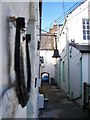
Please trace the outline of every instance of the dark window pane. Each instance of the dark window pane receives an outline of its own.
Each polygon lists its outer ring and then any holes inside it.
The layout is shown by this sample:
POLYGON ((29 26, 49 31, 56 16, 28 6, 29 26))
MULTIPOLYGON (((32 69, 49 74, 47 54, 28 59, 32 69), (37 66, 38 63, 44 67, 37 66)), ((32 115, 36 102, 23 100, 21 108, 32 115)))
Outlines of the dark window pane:
POLYGON ((88 40, 90 40, 90 36, 88 34, 87 39, 88 40))
POLYGON ((86 32, 87 31, 83 30, 83 34, 86 34, 86 32))
POLYGON ((88 36, 90 33, 89 29, 87 32, 88 36))
POLYGON ((83 24, 85 24, 85 20, 83 20, 83 24))
POLYGON ((84 24, 83 27, 84 30, 86 28, 84 24))
POLYGON ((87 20, 87 24, 89 25, 89 20, 87 20))
POLYGON ((90 20, 89 19, 85 19, 81 22, 83 22, 83 39, 86 40, 90 40, 90 20))
POLYGON ((83 35, 83 39, 86 40, 86 35, 83 35))
POLYGON ((88 24, 87 29, 89 29, 89 25, 88 24))

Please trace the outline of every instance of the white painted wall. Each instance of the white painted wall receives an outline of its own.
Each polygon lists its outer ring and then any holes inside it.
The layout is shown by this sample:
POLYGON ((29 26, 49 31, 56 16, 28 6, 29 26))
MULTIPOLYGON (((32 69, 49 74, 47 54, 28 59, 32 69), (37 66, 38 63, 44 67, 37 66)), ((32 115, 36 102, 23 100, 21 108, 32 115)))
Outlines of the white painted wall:
POLYGON ((0 24, 2 24, 2 34, 0 31, 0 36, 2 36, 2 39, 0 40, 0 44, 2 47, 2 55, 0 59, 0 67, 2 67, 2 71, 0 71, 0 79, 2 80, 0 83, 0 118, 26 118, 26 117, 30 118, 34 118, 38 117, 38 109, 37 105, 38 93, 38 82, 37 80, 37 85, 35 89, 35 78, 36 76, 38 81, 39 69, 39 51, 37 51, 37 40, 40 38, 36 35, 39 34, 39 30, 36 29, 36 26, 39 25, 39 12, 38 3, 39 2, 35 3, 34 13, 36 17, 37 21, 34 21, 31 25, 30 31, 32 36, 30 44, 30 55, 31 59, 32 75, 31 92, 30 99, 28 103, 27 107, 23 108, 19 105, 18 100, 16 94, 15 88, 14 87, 8 88, 10 86, 10 82, 13 84, 16 78, 15 79, 14 62, 14 53, 15 35, 15 29, 14 25, 11 24, 13 23, 8 22, 8 18, 11 16, 20 17, 25 17, 26 22, 26 26, 27 28, 27 23, 30 17, 31 18, 33 17, 29 15, 31 11, 29 11, 30 3, 28 2, 2 2, 2 6, 0 2, 0 8, 2 8, 2 14, 0 10, 0 14, 1 18, 0 20, 0 24), (3 97, 2 98, 2 93, 3 91, 4 93, 3 97), (2 92, 1 91, 1 85, 2 87, 2 92), (6 92, 4 91, 7 89, 8 89, 6 92))
MULTIPOLYGON (((14 26, 10 23, 8 21, 8 17, 13 16, 17 17, 22 16, 26 18, 26 22, 28 20, 29 12, 28 13, 29 8, 29 4, 27 3, 18 3, 4 2, 6 3, 2 3, 2 64, 1 62, 2 66, 2 92, 9 87, 10 82, 10 80, 12 84, 15 80, 14 63, 14 50, 15 34, 15 30, 14 26), (10 73, 8 73, 8 71, 9 69, 10 71, 10 73), (9 67, 8 65, 9 62, 9 67), (26 9, 23 9, 24 8, 26 9), (10 66, 10 69, 9 68, 10 66)), ((2 117, 6 118, 15 117, 16 112, 19 108, 18 99, 17 99, 14 87, 11 87, 13 88, 7 90, 3 96, 2 101, 2 117)), ((22 112, 21 115, 20 113, 18 117, 21 117, 22 116, 22 112)), ((25 112, 24 114, 24 118, 26 116, 25 112)))
MULTIPOLYGON (((2 41, 0 39, 0 47, 1 45, 0 50, 0 80, 1 78, 0 83, 0 98, 1 100, 2 88, 2 41)), ((2 17, 2 3, 0 1, 0 14, 2 17)), ((0 120, 2 117, 1 118, 2 115, 2 108, 0 107, 0 120)), ((0 16, 0 25, 2 29, 2 18, 0 16)), ((0 34, 2 39, 2 30, 0 28, 0 34)), ((2 105, 2 101, 0 101, 0 106, 2 105)))
POLYGON ((39 3, 38 2, 34 4, 34 10, 37 10, 35 11, 34 11, 36 15, 35 21, 29 21, 28 27, 30 32, 32 36, 30 46, 31 56, 30 54, 31 58, 31 66, 32 70, 31 68, 32 74, 32 78, 31 89, 31 93, 29 101, 27 105, 27 117, 30 118, 38 118, 38 87, 39 73, 39 51, 37 51, 37 42, 40 38, 36 35, 39 35, 39 29, 37 29, 37 24, 39 27, 39 14, 37 14, 39 11, 38 7, 39 3), (35 88, 35 85, 35 78, 37 78, 37 84, 35 88))
POLYGON ((88 83, 90 83, 90 52, 88 55, 88 83))
POLYGON ((66 93, 68 94, 68 62, 67 64, 68 60, 67 62, 67 56, 66 56, 62 59, 61 64, 61 87, 65 92, 66 93), (64 60, 64 69, 65 67, 64 72, 64 76, 65 74, 64 78, 65 78, 63 81, 63 73, 62 75, 63 71, 62 72, 63 68, 62 69, 63 66, 62 65, 64 60))
MULTIPOLYGON (((80 61, 79 61, 81 56, 80 52, 78 51, 80 50, 78 50, 73 47, 72 48, 71 56, 72 55, 71 59, 70 57, 70 51, 71 47, 69 47, 69 58, 70 74, 70 84, 68 83, 69 79, 68 66, 68 41, 71 42, 71 40, 75 40, 75 43, 84 44, 89 44, 90 42, 85 40, 83 40, 83 34, 82 19, 83 19, 87 18, 86 19, 90 18, 89 14, 90 10, 88 6, 89 6, 90 2, 90 0, 85 1, 83 4, 82 4, 79 6, 67 16, 66 21, 66 22, 63 26, 62 32, 59 34, 61 35, 58 42, 59 45, 57 46, 61 47, 59 49, 62 60, 61 63, 61 71, 60 71, 61 73, 60 78, 61 76, 60 80, 61 80, 59 84, 62 84, 60 85, 63 90, 64 90, 67 94, 70 87, 70 94, 72 98, 75 98, 80 96, 81 89, 80 88, 81 83, 80 82, 80 61), (62 80, 62 61, 65 61, 65 81, 62 80), (73 96, 72 94, 73 92, 73 96)), ((90 73, 89 75, 90 67, 90 55, 88 54, 83 54, 82 57, 82 72, 83 70, 82 77, 82 87, 84 81, 90 83, 90 73)), ((79 100, 79 104, 82 104, 81 100, 80 102, 79 100)))
POLYGON ((71 38, 73 40, 74 38, 75 42, 75 43, 84 44, 89 44, 89 41, 85 40, 83 40, 83 30, 82 23, 82 19, 83 19, 87 18, 86 19, 90 18, 89 14, 90 10, 89 9, 90 7, 88 7, 90 3, 90 0, 88 0, 79 6, 73 11, 69 14, 68 15, 66 18, 66 22, 64 26, 63 25, 63 29, 60 37, 59 38, 59 42, 57 43, 61 45, 59 45, 60 49, 59 47, 60 53, 61 53, 64 48, 65 47, 67 43, 66 41, 67 41, 71 42, 71 38))
POLYGON ((89 73, 90 69, 90 53, 87 53, 83 54, 82 66, 83 72, 83 82, 90 83, 90 71, 89 73))
MULTIPOLYGON (((68 63, 67 56, 64 56, 64 50, 61 54, 61 56, 63 56, 61 63, 61 87, 67 94, 68 92, 68 85, 70 85, 70 96, 73 100, 74 99, 81 96, 82 94, 83 96, 83 82, 90 83, 90 77, 89 73, 90 69, 90 53, 85 53, 81 54, 80 51, 73 47, 69 46, 69 59, 70 75, 70 84, 68 84, 68 63), (62 72, 62 64, 63 60, 65 64, 65 72, 64 70, 65 75, 64 78, 65 76, 65 81, 63 81, 62 72), (82 56, 82 81, 81 78, 81 70, 80 59, 82 56)), ((81 105, 83 105, 83 101, 82 100, 84 99, 80 99, 79 101, 78 99, 78 103, 81 105)))
POLYGON ((72 47, 72 48, 71 52, 72 50, 71 55, 73 57, 69 58, 70 60, 70 93, 73 99, 74 98, 78 97, 81 95, 80 91, 81 93, 80 89, 81 90, 80 86, 81 88, 80 84, 81 86, 80 72, 80 59, 81 55, 79 51, 80 50, 75 49, 77 48, 72 47))
POLYGON ((83 30, 82 23, 82 19, 85 19, 86 18, 87 20, 88 16, 88 3, 90 0, 87 0, 86 2, 82 4, 78 7, 72 12, 70 12, 72 13, 68 15, 67 19, 67 23, 68 31, 69 41, 71 41, 71 39, 74 39, 76 43, 81 43, 79 44, 84 43, 88 43, 88 41, 84 40, 83 39, 83 30))

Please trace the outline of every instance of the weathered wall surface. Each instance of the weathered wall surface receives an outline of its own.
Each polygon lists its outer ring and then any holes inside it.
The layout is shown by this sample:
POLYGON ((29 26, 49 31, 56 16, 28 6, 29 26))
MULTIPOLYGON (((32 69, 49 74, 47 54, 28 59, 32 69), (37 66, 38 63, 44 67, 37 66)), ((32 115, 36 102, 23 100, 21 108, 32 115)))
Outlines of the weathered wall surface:
POLYGON ((72 41, 74 39, 76 43, 82 44, 83 43, 88 43, 88 41, 87 40, 83 40, 83 33, 82 20, 84 19, 88 19, 88 4, 89 0, 86 1, 86 2, 82 4, 78 7, 72 12, 70 12, 72 13, 68 15, 67 19, 67 23, 68 33, 69 40, 70 42, 72 38, 72 41))
MULTIPOLYGON (((60 82, 59 83, 62 89, 63 89, 67 94, 69 89, 70 90, 70 94, 69 92, 71 99, 81 98, 79 97, 83 98, 83 82, 85 82, 89 83, 90 81, 89 82, 90 74, 89 76, 90 66, 89 62, 90 56, 90 54, 88 53, 82 53, 84 54, 80 53, 80 51, 79 50, 71 46, 69 46, 69 70, 68 67, 68 57, 66 56, 62 56, 64 55, 64 51, 62 52, 61 57, 63 57, 60 63, 61 64, 60 75, 60 80, 59 78, 60 82), (63 64, 64 61, 64 66, 63 64)), ((83 105, 83 103, 82 99, 79 99, 77 102, 81 105, 83 105)))
MULTIPOLYGON (((14 68, 14 55, 15 39, 15 35, 16 29, 14 25, 10 22, 9 23, 8 19, 10 16, 21 17, 25 17, 26 27, 29 20, 34 18, 31 16, 30 15, 30 7, 34 4, 33 2, 31 6, 29 2, 2 2, 0 5, 2 9, 2 14, 0 10, 0 16, 2 16, 2 19, 0 19, 0 24, 2 24, 2 33, 0 32, 1 36, 2 34, 2 39, 0 40, 0 44, 2 47, 2 57, 0 61, 0 68, 2 64, 2 71, 0 71, 0 79, 3 81, 1 82, 0 80, 0 91, 1 91, 1 86, 2 86, 2 92, 1 92, 0 93, 0 118, 20 118, 33 117, 37 117, 38 115, 37 101, 38 95, 38 81, 37 82, 37 86, 36 88, 34 87, 35 83, 35 77, 37 77, 37 81, 38 80, 39 70, 38 64, 39 60, 39 51, 37 51, 37 40, 40 38, 38 37, 37 39, 37 33, 38 35, 39 30, 36 29, 36 26, 39 25, 39 13, 38 2, 35 6, 35 8, 33 7, 34 10, 32 10, 35 18, 33 19, 37 19, 36 21, 32 21, 31 26, 33 27, 29 28, 31 29, 31 42, 29 47, 30 47, 31 66, 32 74, 31 79, 32 77, 31 88, 31 93, 29 102, 27 102, 31 104, 28 114, 27 112, 28 104, 26 108, 22 108, 19 104, 15 89, 14 82, 16 80, 14 68), (3 92, 3 97, 2 95, 3 92), (1 77, 2 75, 2 79, 1 77), (33 22, 33 25, 32 24, 33 22)), ((25 34, 24 32, 21 36, 23 37, 25 34)), ((25 42, 22 42, 22 47, 24 43, 25 42)))
MULTIPOLYGON (((88 19, 89 17, 89 11, 90 5, 89 7, 90 1, 90 0, 88 0, 86 1, 80 5, 69 14, 68 15, 66 18, 66 21, 64 25, 63 26, 62 33, 61 31, 61 36, 60 36, 58 44, 60 44, 60 50, 59 48, 61 55, 60 53, 62 60, 60 65, 61 65, 60 73, 61 72, 60 78, 60 82, 57 83, 61 84, 62 89, 63 89, 67 94, 69 90, 70 92, 70 97, 75 98, 81 97, 82 93, 83 93, 82 88, 83 90, 83 82, 89 82, 90 75, 88 74, 90 70, 88 69, 90 69, 89 58, 90 60, 89 53, 83 53, 85 54, 81 55, 80 51, 70 46, 68 51, 68 42, 74 42, 79 44, 83 44, 87 45, 89 42, 89 40, 83 40, 83 19, 88 19), (64 78, 65 80, 62 79, 64 78)), ((79 103, 81 102, 80 100, 79 103)))
POLYGON ((90 83, 90 73, 89 75, 90 69, 90 54, 89 53, 85 53, 83 56, 82 64, 83 62, 82 66, 83 65, 82 67, 83 71, 83 82, 85 82, 90 83))
POLYGON ((83 19, 87 19, 90 18, 89 14, 90 10, 89 11, 90 7, 90 1, 88 0, 87 1, 79 6, 69 14, 66 18, 66 22, 63 27, 63 29, 61 35, 59 39, 60 48, 60 52, 62 52, 62 51, 65 47, 67 43, 67 41, 71 42, 72 39, 73 41, 74 39, 75 43, 83 44, 87 44, 90 42, 86 40, 83 40, 83 26, 82 21, 83 19))
POLYGON ((39 27, 39 14, 37 14, 39 11, 38 7, 39 3, 37 1, 34 5, 34 12, 36 17, 33 19, 35 21, 32 21, 31 17, 30 20, 28 24, 29 25, 28 27, 30 31, 31 35, 30 49, 31 53, 30 51, 31 55, 30 53, 31 59, 31 64, 32 78, 31 89, 31 93, 29 101, 27 105, 27 117, 30 118, 37 118, 38 116, 38 87, 39 71, 39 51, 37 49, 37 41, 41 39, 40 38, 38 35, 39 35, 39 29, 37 29, 37 24, 39 27), (36 83, 36 87, 35 84, 35 79, 37 79, 36 83))
POLYGON ((71 50, 70 55, 70 91, 72 92, 70 92, 72 99, 77 97, 81 95, 82 94, 81 91, 82 85, 81 84, 82 82, 80 77, 81 75, 81 67, 80 69, 81 65, 80 60, 81 56, 80 52, 78 52, 80 51, 72 47, 70 47, 70 52, 71 50))

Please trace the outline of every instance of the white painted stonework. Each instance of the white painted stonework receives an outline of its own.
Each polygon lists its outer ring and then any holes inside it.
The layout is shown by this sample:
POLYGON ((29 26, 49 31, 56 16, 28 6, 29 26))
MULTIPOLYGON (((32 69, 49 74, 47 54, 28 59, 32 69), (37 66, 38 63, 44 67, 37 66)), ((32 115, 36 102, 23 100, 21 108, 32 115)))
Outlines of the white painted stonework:
MULTIPOLYGON (((38 81, 39 77, 38 79, 39 73, 39 51, 37 51, 37 42, 39 39, 39 37, 37 37, 37 34, 39 34, 39 30, 35 28, 38 24, 39 26, 39 4, 37 0, 37 3, 33 3, 29 1, 27 2, 0 2, 0 17, 1 15, 0 22, 0 27, 2 24, 2 31, 0 31, 0 37, 1 35, 0 44, 2 47, 2 49, 0 48, 1 55, 0 56, 0 94, 0 118, 37 118, 38 116, 37 97, 38 99, 38 83, 36 87, 35 89, 35 80, 36 76, 38 81), (14 68, 14 57, 15 37, 16 29, 14 25, 9 21, 10 16, 21 17, 25 17, 25 23, 26 29, 29 21, 30 23, 30 20, 33 20, 31 24, 32 27, 28 29, 30 29, 31 37, 31 41, 29 46, 30 48, 31 70, 32 72, 31 81, 31 89, 30 98, 28 103, 26 107, 22 108, 19 104, 14 84, 15 80, 16 80, 14 68), (29 10, 33 9, 32 10, 32 11, 29 10), (2 8, 2 12, 1 10, 2 8), (31 14, 32 12, 32 16, 31 14), (1 88, 2 86, 2 90, 1 88), (32 7, 34 8, 31 8, 32 7), (35 20, 37 21, 34 21, 35 20)), ((26 32, 22 34, 21 37, 25 35, 26 33, 26 32)), ((22 42, 22 46, 26 45, 24 44, 26 43, 22 42)), ((25 48, 23 48, 23 53, 25 52, 25 48)), ((26 72, 25 73, 25 77, 27 77, 26 72)), ((25 55, 24 53, 24 57, 25 59, 25 55)), ((25 65, 24 67, 26 67, 25 65)))
POLYGON ((90 53, 80 53, 80 51, 74 47, 69 46, 68 48, 68 43, 72 42, 72 41, 80 45, 88 45, 90 42, 90 40, 83 40, 83 25, 82 20, 85 19, 89 19, 90 17, 89 15, 90 11, 89 7, 90 9, 89 3, 90 5, 90 0, 86 0, 85 2, 80 5, 69 14, 67 15, 66 20, 62 28, 64 28, 61 31, 58 43, 59 45, 59 50, 61 57, 61 61, 59 61, 58 65, 60 65, 60 69, 58 71, 59 77, 60 75, 58 82, 57 80, 58 86, 60 86, 72 99, 79 98, 81 97, 81 101, 80 99, 79 104, 82 104, 83 85, 83 81, 84 82, 90 83, 90 53), (81 63, 80 59, 81 60, 82 58, 82 63, 81 63), (63 63, 64 61, 64 65, 63 67, 63 63), (63 79, 64 76, 64 81, 63 79), (81 70, 82 68, 82 72, 81 70))

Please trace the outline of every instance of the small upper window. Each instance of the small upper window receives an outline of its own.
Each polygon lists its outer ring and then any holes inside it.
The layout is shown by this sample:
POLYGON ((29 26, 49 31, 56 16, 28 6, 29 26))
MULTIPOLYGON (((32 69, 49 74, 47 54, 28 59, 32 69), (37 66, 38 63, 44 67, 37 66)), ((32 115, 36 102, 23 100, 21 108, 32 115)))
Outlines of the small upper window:
POLYGON ((84 35, 83 34, 83 39, 86 40, 86 36, 84 35))
POLYGON ((90 35, 90 31, 88 29, 87 34, 90 35))
POLYGON ((89 25, 89 19, 87 22, 87 25, 89 25))
POLYGON ((89 25, 88 24, 87 29, 89 29, 89 25))
POLYGON ((86 32, 87 31, 83 30, 83 34, 86 34, 86 32))
POLYGON ((90 40, 90 36, 87 36, 87 39, 90 40))
POLYGON ((85 21, 83 19, 83 24, 85 24, 85 21))
POLYGON ((83 25, 83 40, 90 40, 90 20, 88 19, 83 19, 83 23, 82 21, 83 25))

